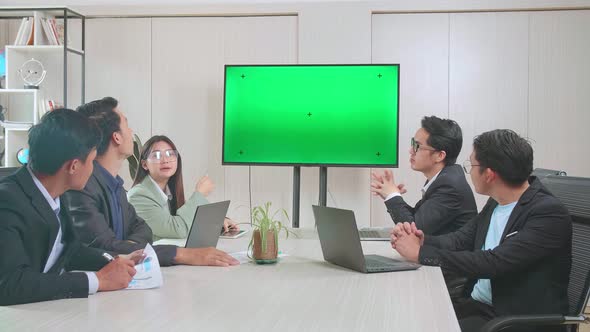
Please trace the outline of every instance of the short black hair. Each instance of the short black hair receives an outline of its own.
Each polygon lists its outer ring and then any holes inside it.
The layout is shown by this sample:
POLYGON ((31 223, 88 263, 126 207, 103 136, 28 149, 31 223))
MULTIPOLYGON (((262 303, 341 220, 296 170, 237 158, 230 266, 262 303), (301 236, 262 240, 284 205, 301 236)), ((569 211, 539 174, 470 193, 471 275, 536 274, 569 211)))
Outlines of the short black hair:
POLYGON ((100 143, 97 148, 97 154, 102 155, 106 152, 109 146, 112 135, 115 132, 120 131, 120 127, 121 117, 113 110, 118 106, 118 101, 112 97, 104 97, 104 98, 87 103, 82 105, 77 108, 77 111, 94 121, 101 133, 102 138, 100 143))
POLYGON ((435 116, 427 116, 422 119, 421 124, 422 128, 429 133, 429 137, 426 143, 430 146, 439 151, 445 151, 446 156, 444 161, 445 165, 451 165, 456 163, 456 160, 461 150, 463 142, 462 131, 459 125, 455 121, 448 119, 442 119, 435 116))
POLYGON ((473 144, 476 159, 480 166, 480 172, 488 168, 498 173, 501 179, 511 186, 518 186, 523 184, 528 178, 533 170, 533 149, 528 140, 521 137, 513 131, 508 129, 498 129, 483 133, 475 138, 473 144))
POLYGON ((79 159, 85 162, 92 149, 96 148, 101 139, 100 132, 94 123, 86 117, 79 113, 70 109, 57 109, 44 115, 38 124, 33 126, 29 131, 28 143, 29 147, 29 165, 33 171, 48 175, 53 175, 68 161, 74 159, 79 159))

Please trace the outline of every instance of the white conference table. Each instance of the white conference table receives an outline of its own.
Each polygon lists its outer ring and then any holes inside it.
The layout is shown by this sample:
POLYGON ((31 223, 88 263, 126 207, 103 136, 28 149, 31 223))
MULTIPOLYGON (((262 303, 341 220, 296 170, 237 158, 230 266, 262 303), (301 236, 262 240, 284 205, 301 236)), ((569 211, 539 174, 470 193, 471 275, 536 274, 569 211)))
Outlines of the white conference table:
MULTIPOLYGON (((227 268, 178 266, 163 268, 164 285, 160 289, 100 292, 85 299, 70 299, 4 307, 0 307, 0 331, 246 331, 460 331, 440 268, 424 266, 415 271, 369 274, 363 274, 324 262, 317 234, 312 230, 298 230, 300 238, 280 239, 280 250, 288 255, 274 265, 257 265, 249 263, 227 268)), ((250 237, 250 232, 240 239, 220 239, 217 247, 228 252, 246 251, 250 237)), ((364 254, 375 253, 394 258, 399 258, 388 242, 363 242, 364 254)), ((176 240, 162 240, 158 243, 174 243, 176 240)))

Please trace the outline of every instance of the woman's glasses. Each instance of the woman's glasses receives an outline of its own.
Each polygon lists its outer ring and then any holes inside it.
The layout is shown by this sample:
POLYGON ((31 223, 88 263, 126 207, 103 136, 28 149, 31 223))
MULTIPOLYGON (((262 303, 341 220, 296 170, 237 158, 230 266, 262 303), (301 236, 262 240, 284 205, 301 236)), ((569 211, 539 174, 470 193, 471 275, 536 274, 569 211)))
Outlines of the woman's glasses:
POLYGON ((164 161, 164 159, 165 159, 169 161, 176 161, 178 158, 179 154, 177 150, 176 150, 168 149, 170 150, 166 150, 162 151, 158 150, 153 151, 148 155, 147 160, 154 163, 160 163, 164 161))

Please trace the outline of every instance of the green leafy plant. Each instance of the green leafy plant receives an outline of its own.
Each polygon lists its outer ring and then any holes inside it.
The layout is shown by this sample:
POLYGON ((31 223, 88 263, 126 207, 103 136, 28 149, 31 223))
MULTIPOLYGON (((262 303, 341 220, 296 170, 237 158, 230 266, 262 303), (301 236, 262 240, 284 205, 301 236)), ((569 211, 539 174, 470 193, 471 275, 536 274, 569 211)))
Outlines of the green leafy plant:
POLYGON ((141 140, 137 134, 134 134, 133 145, 133 154, 127 158, 131 179, 135 179, 138 167, 142 166, 141 165, 140 160, 141 156, 140 155, 142 144, 141 140))
POLYGON ((257 259, 254 252, 254 243, 256 235, 256 231, 259 231, 261 244, 261 252, 264 253, 268 251, 268 237, 269 233, 274 234, 274 248, 278 249, 278 237, 282 230, 286 234, 286 238, 288 238, 290 234, 296 234, 287 227, 283 225, 281 221, 277 219, 277 215, 284 215, 288 222, 290 221, 289 217, 285 209, 282 208, 271 212, 271 202, 267 202, 261 206, 256 206, 252 208, 251 226, 253 231, 253 234, 248 247, 249 258, 257 259))

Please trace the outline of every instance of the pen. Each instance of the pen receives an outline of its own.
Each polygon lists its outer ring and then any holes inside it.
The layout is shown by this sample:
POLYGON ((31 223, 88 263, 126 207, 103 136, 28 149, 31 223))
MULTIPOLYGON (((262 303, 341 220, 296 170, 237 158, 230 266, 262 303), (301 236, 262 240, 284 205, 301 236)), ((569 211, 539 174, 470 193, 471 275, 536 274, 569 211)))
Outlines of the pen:
POLYGON ((103 253, 102 255, 106 260, 110 262, 116 259, 108 253, 104 252, 106 253, 103 253))

